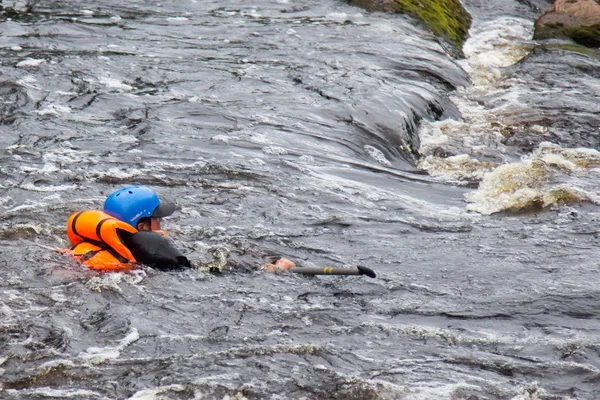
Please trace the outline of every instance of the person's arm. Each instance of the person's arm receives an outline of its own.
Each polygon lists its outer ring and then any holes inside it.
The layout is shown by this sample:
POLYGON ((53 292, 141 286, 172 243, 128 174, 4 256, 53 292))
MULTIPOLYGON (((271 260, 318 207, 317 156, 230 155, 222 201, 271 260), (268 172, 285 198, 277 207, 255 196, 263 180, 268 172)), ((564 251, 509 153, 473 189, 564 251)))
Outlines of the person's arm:
POLYGON ((264 264, 261 268, 262 271, 274 273, 279 273, 287 271, 296 266, 294 262, 284 258, 280 258, 274 263, 270 263, 264 264))
POLYGON ((185 267, 190 268, 192 263, 177 249, 172 241, 167 237, 159 232, 149 231, 139 231, 134 234, 126 234, 122 236, 122 240, 138 262, 160 269, 168 269, 185 267))

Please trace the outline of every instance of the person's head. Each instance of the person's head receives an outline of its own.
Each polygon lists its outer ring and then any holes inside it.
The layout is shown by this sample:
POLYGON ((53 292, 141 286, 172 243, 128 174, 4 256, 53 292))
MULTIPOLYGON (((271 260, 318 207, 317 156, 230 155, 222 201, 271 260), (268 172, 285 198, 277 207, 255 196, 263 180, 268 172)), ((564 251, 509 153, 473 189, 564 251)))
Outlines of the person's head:
POLYGON ((160 223, 162 218, 171 215, 175 210, 175 205, 172 203, 161 203, 157 195, 149 187, 138 185, 134 185, 119 190, 109 195, 104 204, 104 212, 116 218, 133 226, 139 230, 160 230, 160 223))

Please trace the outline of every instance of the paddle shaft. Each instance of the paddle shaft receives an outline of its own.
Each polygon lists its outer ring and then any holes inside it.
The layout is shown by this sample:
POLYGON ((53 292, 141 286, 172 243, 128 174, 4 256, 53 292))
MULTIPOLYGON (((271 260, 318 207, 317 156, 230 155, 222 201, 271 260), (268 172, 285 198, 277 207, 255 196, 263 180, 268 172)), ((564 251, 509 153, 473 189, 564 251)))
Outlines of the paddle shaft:
POLYGON ((288 270, 291 272, 308 275, 358 275, 361 273, 355 268, 331 268, 309 267, 293 267, 288 270))
POLYGON ((365 275, 375 278, 375 273, 371 270, 362 266, 358 268, 336 268, 304 267, 293 267, 289 269, 290 272, 307 275, 365 275))

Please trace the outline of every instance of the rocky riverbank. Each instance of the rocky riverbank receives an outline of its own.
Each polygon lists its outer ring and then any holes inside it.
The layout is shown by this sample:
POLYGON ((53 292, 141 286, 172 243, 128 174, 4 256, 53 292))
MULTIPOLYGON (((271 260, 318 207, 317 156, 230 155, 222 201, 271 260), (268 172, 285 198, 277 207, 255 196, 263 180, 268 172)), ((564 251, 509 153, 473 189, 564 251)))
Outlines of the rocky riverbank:
POLYGON ((535 27, 534 39, 541 40, 555 38, 567 38, 579 45, 596 49, 600 46, 600 4, 595 0, 556 0, 552 7, 545 11, 536 22, 535 27))

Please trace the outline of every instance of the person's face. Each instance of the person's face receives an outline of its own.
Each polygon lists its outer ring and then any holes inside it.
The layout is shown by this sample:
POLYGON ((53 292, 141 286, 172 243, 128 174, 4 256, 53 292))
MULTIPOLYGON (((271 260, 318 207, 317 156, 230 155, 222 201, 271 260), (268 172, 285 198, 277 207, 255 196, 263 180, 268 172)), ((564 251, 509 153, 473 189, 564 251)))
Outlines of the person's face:
POLYGON ((160 217, 151 217, 150 219, 150 223, 146 222, 142 222, 138 223, 137 229, 141 231, 154 231, 161 230, 161 224, 162 218, 160 217))
POLYGON ((150 230, 154 231, 161 230, 161 224, 162 218, 160 217, 151 217, 151 223, 150 230))

